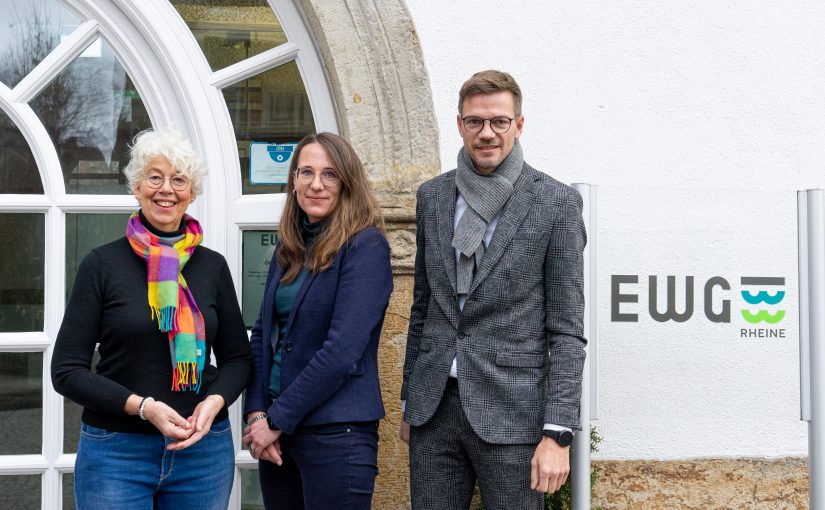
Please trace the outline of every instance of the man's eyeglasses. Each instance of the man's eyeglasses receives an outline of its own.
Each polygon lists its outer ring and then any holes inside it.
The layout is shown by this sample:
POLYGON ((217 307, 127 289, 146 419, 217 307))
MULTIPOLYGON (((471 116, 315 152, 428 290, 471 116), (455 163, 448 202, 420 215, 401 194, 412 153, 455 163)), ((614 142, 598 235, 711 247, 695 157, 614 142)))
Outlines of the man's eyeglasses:
POLYGON ((149 187, 153 189, 157 189, 161 188, 166 180, 168 180, 173 190, 178 191, 184 191, 190 186, 190 180, 186 177, 181 175, 177 175, 167 178, 157 174, 151 174, 146 176, 144 180, 149 187))
POLYGON ((503 116, 500 116, 489 119, 485 119, 475 116, 462 117, 462 124, 465 130, 471 133, 478 133, 484 128, 485 122, 489 122, 491 129, 496 133, 501 134, 508 131, 514 119, 503 116))
MULTIPOLYGON (((296 181, 304 185, 309 184, 314 181, 316 174, 311 167, 304 167, 296 169, 295 173, 296 181)), ((338 173, 332 169, 325 169, 320 172, 320 178, 323 185, 327 187, 332 187, 338 184, 340 180, 338 173)))

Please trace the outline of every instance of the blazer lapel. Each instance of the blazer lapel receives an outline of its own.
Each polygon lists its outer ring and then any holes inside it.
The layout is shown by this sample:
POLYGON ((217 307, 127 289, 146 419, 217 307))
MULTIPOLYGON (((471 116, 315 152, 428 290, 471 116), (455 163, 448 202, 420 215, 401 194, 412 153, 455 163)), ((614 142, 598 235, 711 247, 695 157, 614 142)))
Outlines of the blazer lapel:
POLYGON ((449 177, 441 181, 440 185, 437 191, 437 207, 436 207, 438 231, 438 244, 444 268, 446 272, 454 294, 456 290, 456 273, 455 250, 452 245, 452 241, 454 233, 453 227, 455 215, 455 206, 457 195, 454 177, 454 172, 449 177))
POLYGON ((468 296, 472 293, 490 272, 504 253, 530 209, 534 198, 534 190, 535 186, 534 179, 523 172, 516 184, 513 194, 505 206, 501 213, 489 245, 486 250, 482 263, 475 276, 468 292, 468 296))

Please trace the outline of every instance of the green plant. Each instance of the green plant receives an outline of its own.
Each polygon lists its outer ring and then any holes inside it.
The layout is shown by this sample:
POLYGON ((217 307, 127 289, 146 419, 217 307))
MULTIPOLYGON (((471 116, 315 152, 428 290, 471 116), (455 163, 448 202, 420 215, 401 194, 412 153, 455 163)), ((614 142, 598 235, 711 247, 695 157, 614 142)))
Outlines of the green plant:
MULTIPOLYGON (((572 500, 570 481, 570 477, 560 489, 554 493, 545 495, 545 499, 544 510, 571 510, 572 500)), ((594 452, 598 451, 598 445, 602 442, 602 438, 598 433, 595 428, 591 428, 590 435, 590 451, 594 452)), ((596 467, 591 467, 591 493, 594 486, 598 479, 600 468, 596 467)), ((483 504, 479 503, 474 510, 484 510, 483 504)), ((601 510, 603 507, 597 507, 593 510, 601 510)), ((571 457, 573 452, 573 448, 571 446, 570 451, 571 457)))

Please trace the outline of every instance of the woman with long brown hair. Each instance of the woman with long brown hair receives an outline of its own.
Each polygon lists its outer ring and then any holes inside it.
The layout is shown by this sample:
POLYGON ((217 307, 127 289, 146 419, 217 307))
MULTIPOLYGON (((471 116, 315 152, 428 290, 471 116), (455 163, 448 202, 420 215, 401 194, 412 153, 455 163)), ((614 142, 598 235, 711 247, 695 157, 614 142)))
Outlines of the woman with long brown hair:
POLYGON ((252 331, 253 376, 247 390, 244 412, 248 423, 242 440, 258 463, 265 508, 292 509, 370 509, 377 467, 378 422, 384 415, 377 366, 378 343, 392 287, 389 247, 383 233, 383 219, 362 164, 352 147, 340 136, 326 132, 302 138, 292 158, 287 186, 287 199, 280 227, 280 237, 270 267, 260 314, 252 331))

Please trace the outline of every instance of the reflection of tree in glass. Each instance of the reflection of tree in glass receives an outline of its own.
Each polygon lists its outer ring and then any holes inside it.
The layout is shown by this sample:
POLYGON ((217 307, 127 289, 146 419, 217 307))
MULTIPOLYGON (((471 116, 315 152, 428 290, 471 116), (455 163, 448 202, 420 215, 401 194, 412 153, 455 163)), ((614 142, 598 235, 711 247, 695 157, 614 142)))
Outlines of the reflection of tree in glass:
POLYGON ((33 194, 42 194, 43 190, 35 160, 24 137, 6 114, 0 110, 0 156, 0 193, 33 194))
MULTIPOLYGON (((30 104, 48 132, 56 148, 68 193, 119 194, 128 193, 120 170, 128 161, 128 143, 136 133, 151 126, 147 112, 129 77, 106 42, 101 38, 94 42, 84 53, 73 60, 48 84, 30 104)), ((0 76, 17 81, 27 74, 56 47, 67 24, 54 20, 65 16, 58 4, 35 2, 15 11, 13 27, 15 43, 0 51, 0 76)))
MULTIPOLYGON (((41 30, 48 22, 48 14, 37 2, 26 5, 22 13, 15 8, 12 12, 10 25, 16 30, 13 39, 15 43, 7 45, 0 56, 0 81, 10 85, 16 84, 32 70, 49 52, 57 44, 58 34, 50 34, 41 30)), ((0 193, 43 193, 43 188, 31 150, 19 130, 4 112, 0 112, 0 145, 3 149, 0 153, 0 193)))
POLYGON ((103 40, 98 40, 89 51, 90 55, 77 57, 58 76, 32 103, 32 107, 42 120, 58 150, 68 193, 112 193, 123 194, 128 193, 121 170, 129 160, 127 143, 140 131, 152 126, 144 106, 134 86, 112 50, 103 40))
POLYGON ((14 27, 14 33, 10 39, 15 43, 7 45, 0 58, 0 81, 10 86, 14 86, 34 68, 59 42, 59 34, 46 31, 54 27, 48 9, 43 1, 35 1, 22 5, 18 3, 12 8, 9 26, 14 27))
MULTIPOLYGON (((0 77, 7 83, 17 83, 33 69, 58 45, 60 36, 58 29, 59 24, 53 23, 49 11, 43 2, 33 2, 19 10, 15 8, 12 14, 15 44, 8 45, 0 56, 0 77)), ((64 174, 69 174, 76 164, 71 155, 77 153, 71 149, 76 147, 80 138, 84 137, 87 131, 86 113, 75 98, 78 81, 74 73, 64 71, 59 74, 37 98, 32 106, 58 146, 58 150, 63 167, 64 174)), ((1 130, 7 126, 0 126, 1 130)))

